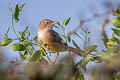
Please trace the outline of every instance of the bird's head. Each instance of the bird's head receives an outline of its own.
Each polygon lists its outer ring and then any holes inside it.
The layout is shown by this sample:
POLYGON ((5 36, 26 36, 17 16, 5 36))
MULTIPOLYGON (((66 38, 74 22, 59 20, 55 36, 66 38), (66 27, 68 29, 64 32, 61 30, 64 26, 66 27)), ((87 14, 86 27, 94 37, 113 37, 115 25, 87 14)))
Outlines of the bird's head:
POLYGON ((45 19, 41 21, 39 25, 39 29, 52 29, 54 25, 54 24, 58 24, 58 22, 57 21, 53 21, 49 19, 45 19))

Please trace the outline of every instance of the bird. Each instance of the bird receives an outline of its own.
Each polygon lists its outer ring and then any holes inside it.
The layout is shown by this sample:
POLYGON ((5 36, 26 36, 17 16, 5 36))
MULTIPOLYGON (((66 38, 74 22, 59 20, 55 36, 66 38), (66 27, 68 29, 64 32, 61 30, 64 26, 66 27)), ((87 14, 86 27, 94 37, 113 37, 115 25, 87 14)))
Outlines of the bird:
POLYGON ((59 52, 69 51, 73 51, 71 52, 78 54, 76 55, 82 56, 83 51, 80 49, 71 47, 67 45, 67 44, 57 32, 53 30, 53 28, 55 25, 56 24, 60 23, 58 21, 54 21, 50 19, 43 19, 40 23, 38 27, 38 30, 37 35, 38 41, 44 43, 43 45, 42 43, 42 48, 47 51, 52 53, 56 53, 56 56, 54 61, 52 62, 55 63, 56 63, 56 61, 59 55, 59 52))

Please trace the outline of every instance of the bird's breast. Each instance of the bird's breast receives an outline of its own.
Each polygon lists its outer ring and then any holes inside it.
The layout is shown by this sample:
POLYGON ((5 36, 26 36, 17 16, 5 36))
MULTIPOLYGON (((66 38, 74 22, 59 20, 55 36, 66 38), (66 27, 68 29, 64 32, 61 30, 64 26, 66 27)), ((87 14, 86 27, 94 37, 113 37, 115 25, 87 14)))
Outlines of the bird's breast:
POLYGON ((48 44, 51 44, 51 37, 49 32, 45 30, 41 30, 43 31, 38 31, 37 36, 38 36, 38 40, 44 42, 48 44))
POLYGON ((39 40, 43 40, 45 36, 45 33, 47 32, 43 31, 38 31, 37 35, 38 39, 39 40))

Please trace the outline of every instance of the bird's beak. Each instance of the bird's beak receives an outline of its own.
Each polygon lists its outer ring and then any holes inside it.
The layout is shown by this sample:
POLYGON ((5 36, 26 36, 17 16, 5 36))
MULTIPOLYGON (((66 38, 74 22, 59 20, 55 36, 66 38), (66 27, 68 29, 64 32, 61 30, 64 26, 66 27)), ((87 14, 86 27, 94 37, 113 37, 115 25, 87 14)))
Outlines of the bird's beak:
MULTIPOLYGON (((60 22, 54 21, 53 24, 58 24, 60 22)), ((54 25, 54 27, 59 28, 59 27, 54 25)))
POLYGON ((54 21, 53 24, 58 24, 60 22, 54 21))

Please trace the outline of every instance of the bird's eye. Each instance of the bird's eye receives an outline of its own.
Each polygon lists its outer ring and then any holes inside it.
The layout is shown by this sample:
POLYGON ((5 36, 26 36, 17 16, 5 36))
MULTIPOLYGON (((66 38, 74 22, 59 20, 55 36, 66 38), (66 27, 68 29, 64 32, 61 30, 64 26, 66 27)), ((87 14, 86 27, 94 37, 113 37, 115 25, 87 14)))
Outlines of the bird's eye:
POLYGON ((50 22, 45 22, 48 24, 50 22))

